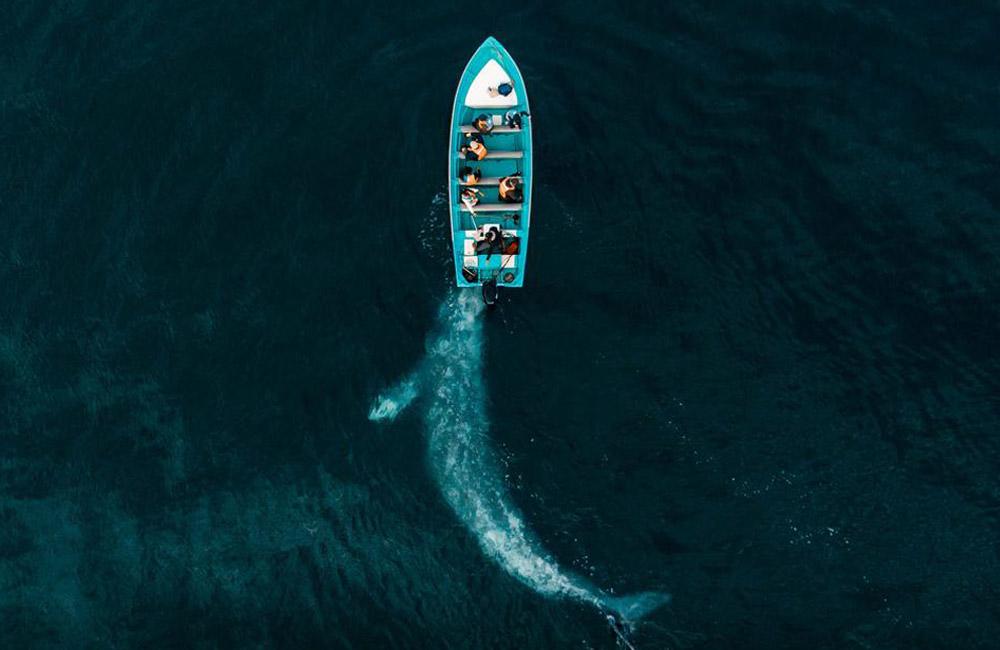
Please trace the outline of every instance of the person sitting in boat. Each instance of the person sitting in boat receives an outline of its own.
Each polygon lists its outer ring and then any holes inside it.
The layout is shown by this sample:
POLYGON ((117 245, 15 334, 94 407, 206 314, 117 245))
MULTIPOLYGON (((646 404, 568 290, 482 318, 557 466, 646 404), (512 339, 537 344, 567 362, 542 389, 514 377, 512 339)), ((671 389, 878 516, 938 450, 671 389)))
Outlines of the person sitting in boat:
POLYGON ((504 116, 504 122, 505 126, 518 130, 522 129, 523 125, 522 117, 527 117, 530 115, 525 111, 509 110, 504 116))
POLYGON ((513 92, 513 88, 512 84, 508 82, 504 82, 495 87, 488 87, 487 91, 490 97, 494 97, 500 96, 507 97, 513 92))
POLYGON ((478 132, 482 134, 488 134, 492 131, 494 126, 492 120, 487 114, 481 114, 474 120, 473 125, 478 132))
POLYGON ((498 226, 493 226, 484 234, 484 238, 476 243, 476 254, 486 253, 486 259, 489 260, 494 253, 503 251, 504 246, 502 233, 498 226))
POLYGON ((482 173, 480 169, 474 169, 470 166, 464 166, 460 171, 459 176, 460 180, 466 185, 474 185, 478 183, 482 177, 482 173))
POLYGON ((477 133, 469 135, 470 139, 468 145, 463 145, 460 150, 467 160, 481 161, 485 158, 488 152, 483 142, 482 136, 477 133))
POLYGON ((463 205, 467 207, 469 211, 475 213, 473 209, 480 201, 480 196, 484 194, 482 191, 475 188, 467 187, 460 191, 460 199, 463 205))
POLYGON ((516 173, 502 178, 499 183, 499 200, 506 203, 519 203, 523 201, 523 188, 522 179, 520 173, 516 173))

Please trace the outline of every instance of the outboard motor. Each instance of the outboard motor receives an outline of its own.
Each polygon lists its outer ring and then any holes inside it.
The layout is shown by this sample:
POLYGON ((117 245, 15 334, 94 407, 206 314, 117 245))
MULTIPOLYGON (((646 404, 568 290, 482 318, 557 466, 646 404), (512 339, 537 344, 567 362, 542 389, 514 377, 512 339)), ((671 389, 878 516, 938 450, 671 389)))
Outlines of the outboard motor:
POLYGON ((482 284, 482 295, 484 303, 490 306, 495 305, 498 298, 498 288, 496 278, 487 281, 482 284))

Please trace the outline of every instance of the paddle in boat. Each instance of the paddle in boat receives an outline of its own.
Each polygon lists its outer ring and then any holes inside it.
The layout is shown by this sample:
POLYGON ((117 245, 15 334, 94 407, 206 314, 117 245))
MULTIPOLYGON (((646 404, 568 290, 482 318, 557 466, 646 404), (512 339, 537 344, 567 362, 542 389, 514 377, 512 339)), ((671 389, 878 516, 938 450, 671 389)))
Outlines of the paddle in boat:
POLYGON ((499 287, 523 287, 530 220, 530 202, 532 187, 532 143, 528 99, 521 73, 511 56, 495 38, 489 37, 478 48, 466 66, 455 94, 449 138, 449 202, 456 280, 458 287, 481 287, 484 300, 490 305, 496 301, 499 287))

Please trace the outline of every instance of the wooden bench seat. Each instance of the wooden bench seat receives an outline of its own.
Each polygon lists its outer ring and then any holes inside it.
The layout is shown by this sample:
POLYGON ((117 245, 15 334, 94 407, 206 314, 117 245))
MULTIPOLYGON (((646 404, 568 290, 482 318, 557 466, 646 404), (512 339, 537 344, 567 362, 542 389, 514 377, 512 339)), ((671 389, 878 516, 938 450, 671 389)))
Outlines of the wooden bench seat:
MULTIPOLYGON (((491 131, 483 135, 487 135, 507 133, 518 133, 522 131, 522 129, 518 129, 513 127, 501 125, 495 125, 491 131)), ((474 125, 461 125, 461 131, 463 134, 478 133, 478 131, 474 125)))
MULTIPOLYGON (((496 151, 488 149, 487 155, 484 160, 515 159, 519 159, 523 158, 523 151, 496 151)), ((455 153, 463 160, 465 160, 464 155, 459 152, 455 153)), ((481 161, 469 160, 468 163, 483 162, 481 161)))
POLYGON ((476 183, 467 183, 463 181, 460 181, 460 185, 465 186, 499 186, 500 181, 502 177, 483 177, 476 183))
MULTIPOLYGON (((512 212, 521 211, 523 204, 521 203, 481 203, 473 207, 473 209, 476 213, 485 212, 512 212)), ((469 212, 469 208, 462 203, 461 208, 461 212, 469 212)))

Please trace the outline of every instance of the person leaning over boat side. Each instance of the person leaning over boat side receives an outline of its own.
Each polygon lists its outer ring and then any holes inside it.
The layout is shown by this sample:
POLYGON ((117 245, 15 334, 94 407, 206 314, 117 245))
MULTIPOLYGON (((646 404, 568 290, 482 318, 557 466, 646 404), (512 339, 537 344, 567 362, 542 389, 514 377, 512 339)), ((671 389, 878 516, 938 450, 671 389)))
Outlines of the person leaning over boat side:
POLYGON ((483 142, 482 136, 478 134, 469 134, 470 140, 468 144, 461 147, 460 152, 464 155, 466 160, 480 161, 484 159, 488 152, 483 142))
POLYGON ((523 122, 522 117, 530 117, 529 113, 525 111, 509 110, 504 116, 504 124, 508 127, 519 130, 523 128, 523 122))
POLYGON ((519 203, 523 201, 523 188, 520 173, 516 173, 502 178, 499 183, 499 200, 506 203, 519 203))
POLYGON ((484 194, 482 191, 475 188, 470 188, 468 187, 461 190, 460 197, 460 201, 475 215, 474 207, 480 202, 479 196, 484 194))
POLYGON ((470 166, 464 166, 460 171, 459 176, 460 180, 466 185, 474 185, 478 183, 482 177, 482 173, 480 169, 474 169, 470 166))
POLYGON ((492 120, 485 114, 481 114, 474 120, 473 125, 480 134, 488 134, 492 131, 494 126, 492 120))

